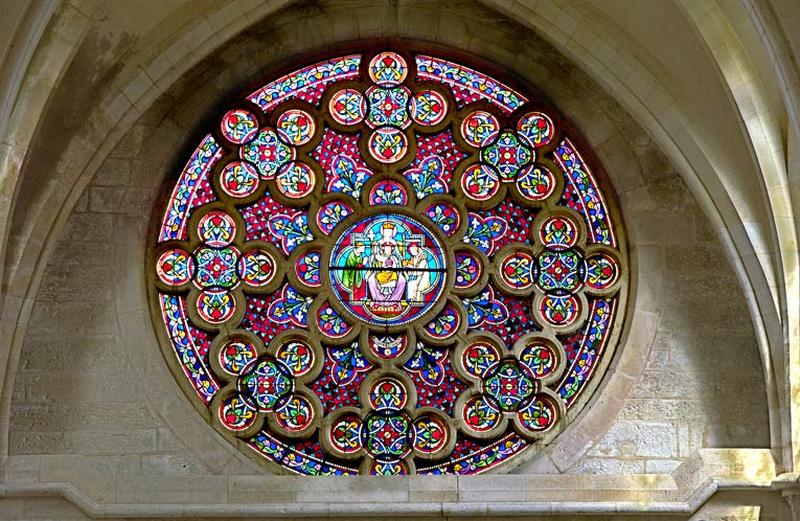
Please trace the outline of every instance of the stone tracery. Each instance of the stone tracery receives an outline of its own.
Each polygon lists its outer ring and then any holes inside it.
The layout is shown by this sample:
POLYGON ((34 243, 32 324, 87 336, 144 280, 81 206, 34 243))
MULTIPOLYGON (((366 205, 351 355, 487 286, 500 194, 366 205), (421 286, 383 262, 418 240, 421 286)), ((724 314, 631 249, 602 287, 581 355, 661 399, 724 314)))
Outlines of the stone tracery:
POLYGON ((154 260, 160 310, 178 367, 222 430, 240 438, 268 460, 301 474, 404 473, 479 473, 509 460, 558 434, 594 372, 609 359, 620 321, 618 310, 625 279, 625 247, 595 177, 554 118, 521 94, 476 71, 448 61, 387 51, 371 56, 352 55, 313 65, 269 84, 223 115, 218 131, 203 140, 178 181, 164 216, 154 260))

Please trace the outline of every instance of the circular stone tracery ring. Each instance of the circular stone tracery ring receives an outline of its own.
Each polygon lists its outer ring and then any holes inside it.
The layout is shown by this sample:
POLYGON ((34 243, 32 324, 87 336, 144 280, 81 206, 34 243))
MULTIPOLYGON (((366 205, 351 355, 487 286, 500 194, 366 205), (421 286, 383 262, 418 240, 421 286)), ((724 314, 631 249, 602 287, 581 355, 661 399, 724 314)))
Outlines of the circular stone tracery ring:
POLYGON ((219 432, 260 461, 284 471, 307 475, 392 474, 478 474, 535 453, 552 440, 589 400, 617 345, 627 293, 627 249, 613 193, 605 186, 591 157, 578 152, 574 132, 546 101, 528 95, 464 65, 410 50, 355 53, 315 63, 264 85, 225 112, 195 150, 172 187, 150 255, 153 308, 167 362, 193 402, 219 432))

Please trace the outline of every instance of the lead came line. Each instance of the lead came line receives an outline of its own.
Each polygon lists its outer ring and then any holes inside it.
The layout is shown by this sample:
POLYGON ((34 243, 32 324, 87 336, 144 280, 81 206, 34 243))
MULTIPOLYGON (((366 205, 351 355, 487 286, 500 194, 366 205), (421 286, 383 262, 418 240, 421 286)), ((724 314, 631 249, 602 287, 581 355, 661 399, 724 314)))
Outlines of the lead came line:
POLYGON ((411 268, 389 267, 359 267, 337 266, 329 266, 329 270, 342 271, 378 271, 401 272, 428 272, 443 273, 447 270, 443 268, 411 268))

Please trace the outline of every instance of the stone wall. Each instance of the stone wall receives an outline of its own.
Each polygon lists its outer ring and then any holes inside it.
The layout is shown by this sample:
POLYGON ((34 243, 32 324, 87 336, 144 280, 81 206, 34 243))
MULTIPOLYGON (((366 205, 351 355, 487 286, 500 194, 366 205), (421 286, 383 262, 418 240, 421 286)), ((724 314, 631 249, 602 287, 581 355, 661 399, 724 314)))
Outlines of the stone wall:
MULTIPOLYGON (((11 474, 23 482, 70 483, 98 503, 210 503, 258 501, 299 502, 298 491, 316 495, 328 484, 305 485, 297 481, 269 481, 264 470, 218 436, 184 397, 163 360, 149 316, 145 282, 145 251, 152 234, 153 218, 165 198, 165 187, 173 180, 210 121, 251 81, 303 54, 329 50, 326 43, 387 36, 429 40, 474 54, 538 87, 574 123, 598 157, 619 196, 631 244, 634 287, 627 334, 607 378, 580 418, 545 451, 513 470, 516 475, 479 482, 446 478, 436 483, 411 480, 397 489, 385 482, 357 485, 368 501, 475 501, 484 495, 521 494, 529 501, 592 499, 600 486, 611 499, 636 488, 638 474, 660 475, 640 478, 659 490, 640 497, 654 503, 675 486, 672 476, 680 465, 690 465, 699 448, 769 448, 766 390, 756 341, 741 287, 711 226, 672 165, 631 117, 597 84, 535 34, 485 8, 435 2, 425 8, 403 8, 399 17, 387 16, 386 2, 368 3, 353 21, 346 2, 319 2, 286 11, 257 24, 194 68, 152 106, 106 159, 81 196, 58 239, 43 278, 25 339, 15 380, 10 433, 11 474), (544 487, 563 488, 563 497, 544 487)), ((83 516, 72 500, 0 500, 0 519, 83 516)), ((100 43, 81 49, 75 61, 91 64, 100 43)), ((74 94, 66 87, 57 93, 52 104, 70 104, 74 94)), ((332 500, 347 498, 347 492, 334 488, 332 500)), ((80 85, 79 77, 71 77, 64 85, 80 85)), ((741 514, 746 520, 758 506, 741 514)))
MULTIPOLYGON (((536 36, 514 27, 469 43, 471 49, 526 76, 576 122, 598 154, 620 195, 624 216, 631 235, 639 307, 656 311, 657 326, 654 338, 629 337, 622 350, 637 350, 647 361, 620 410, 594 411, 605 431, 594 439, 565 436, 585 455, 579 459, 559 457, 557 441, 551 453, 552 467, 535 459, 519 470, 579 473, 668 473, 699 447, 767 447, 768 441, 764 384, 756 344, 739 285, 711 228, 678 175, 649 139, 601 89, 536 36), (527 39, 526 55, 511 57, 512 47, 497 46, 509 41, 509 33, 527 39)), ((173 179, 207 121, 225 101, 277 57, 281 44, 270 45, 270 58, 259 52, 267 35, 277 35, 298 16, 309 28, 346 14, 334 9, 279 14, 270 24, 256 26, 232 46, 197 67, 135 126, 107 159, 78 202, 46 270, 23 349, 12 410, 11 452, 15 454, 80 454, 109 461, 125 472, 183 473, 196 471, 200 465, 193 453, 178 442, 142 389, 149 384, 139 357, 159 356, 151 334, 140 331, 123 333, 118 322, 120 292, 144 299, 143 250, 156 201, 163 197, 162 178, 173 179)), ((602 407, 604 402, 597 399, 590 409, 602 407)))

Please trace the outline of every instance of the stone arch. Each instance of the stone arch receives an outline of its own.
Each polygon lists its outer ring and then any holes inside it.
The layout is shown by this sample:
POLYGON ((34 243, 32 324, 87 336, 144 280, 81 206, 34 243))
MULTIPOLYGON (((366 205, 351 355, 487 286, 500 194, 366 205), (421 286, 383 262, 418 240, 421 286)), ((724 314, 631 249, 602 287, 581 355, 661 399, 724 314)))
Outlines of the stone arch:
MULTIPOLYGON (((786 413, 797 364, 791 354, 796 342, 796 302, 789 284, 793 269, 773 254, 780 246, 773 233, 774 223, 760 221, 751 225, 734 204, 744 185, 756 187, 747 202, 754 214, 767 207, 757 196, 768 184, 756 168, 743 181, 730 178, 724 165, 716 161, 719 149, 686 142, 703 137, 698 121, 688 118, 681 121, 691 132, 691 138, 682 138, 671 107, 678 105, 686 116, 686 95, 672 85, 661 85, 650 49, 619 24, 603 31, 595 47, 573 34, 587 31, 598 13, 544 2, 517 19, 544 36, 579 64, 568 72, 581 78, 586 70, 600 85, 595 102, 573 92, 570 83, 550 85, 562 93, 552 99, 577 122, 609 171, 633 175, 620 180, 623 204, 637 206, 645 196, 674 206, 683 203, 687 193, 681 181, 671 173, 652 183, 641 180, 655 170, 663 173, 672 169, 658 150, 666 152, 714 223, 712 232, 697 214, 681 224, 697 227, 699 237, 723 236, 727 254, 702 250, 707 263, 734 263, 750 307, 760 345, 768 396, 773 450, 783 458, 782 469, 791 470, 793 412, 786 413), (633 157, 622 153, 632 147, 637 153, 633 157), (642 124, 653 139, 639 131, 642 124), (636 126, 634 134, 621 130, 636 126), (598 114, 614 123, 599 121, 598 114)), ((201 99, 208 108, 237 85, 231 78, 217 79, 221 92, 202 91, 194 98, 186 94, 190 65, 203 68, 225 59, 221 47, 258 20, 274 21, 291 11, 308 17, 301 27, 321 39, 341 41, 397 35, 420 38, 409 29, 410 11, 419 11, 421 32, 434 35, 439 44, 459 46, 539 83, 558 64, 542 64, 516 49, 529 30, 495 17, 507 7, 490 1, 484 13, 498 24, 479 38, 460 40, 455 35, 469 24, 437 4, 431 9, 447 18, 423 17, 423 6, 374 5, 359 12, 354 25, 343 21, 332 28, 316 21, 338 5, 334 3, 261 5, 240 14, 228 8, 190 14, 200 23, 190 24, 166 38, 171 20, 152 30, 150 44, 138 47, 98 106, 94 127, 79 130, 52 185, 25 189, 42 195, 35 205, 28 196, 16 200, 16 220, 8 220, 8 230, 25 230, 19 242, 3 242, 7 255, 5 278, 3 348, 10 347, 3 399, 10 406, 19 355, 31 311, 38 329, 42 316, 35 300, 53 289, 52 274, 45 273, 50 257, 64 254, 64 245, 55 244, 65 226, 74 227, 71 215, 88 204, 84 191, 108 187, 90 183, 96 172, 109 168, 104 164, 149 131, 151 147, 189 147, 191 130, 213 111, 164 118, 175 99, 201 99), (208 34, 225 27, 225 36, 208 34), (47 203, 59 212, 43 211, 47 203)), ((624 402, 606 398, 615 392, 631 394, 635 379, 621 378, 653 370, 651 357, 666 340, 658 335, 670 286, 675 283, 667 266, 682 259, 655 249, 648 237, 663 229, 653 221, 650 226, 628 225, 637 244, 635 262, 640 275, 636 298, 638 331, 632 330, 614 376, 608 380, 595 405, 552 451, 520 467, 517 472, 584 472, 591 467, 570 456, 579 453, 597 461, 596 452, 609 449, 601 437, 609 428, 606 416, 633 414, 624 402)), ((163 417, 175 414, 185 425, 173 427, 195 452, 212 454, 202 462, 217 474, 234 468, 252 470, 203 428, 202 422, 182 404, 174 386, 161 380, 149 391, 151 398, 169 397, 163 417)), ((66 71, 75 53, 85 53, 92 45, 79 49, 86 36, 83 30, 92 23, 88 3, 66 3, 55 19, 69 32, 70 47, 55 37, 50 48, 36 49, 39 67, 57 56, 66 71)), ((19 102, 17 126, 26 109, 37 109, 29 113, 28 145, 6 149, 15 174, 31 167, 22 157, 44 150, 33 138, 35 127, 54 117, 47 102, 59 99, 59 72, 48 79, 44 96, 39 90, 36 103, 19 102)), ((141 291, 140 272, 129 250, 115 244, 118 265, 132 268, 119 272, 126 294, 115 301, 114 313, 123 332, 149 331, 149 322, 140 320, 134 296, 141 291)), ((132 217, 121 214, 111 220, 120 237, 138 241, 144 232, 132 217)), ((132 357, 154 370, 143 376, 154 381, 166 374, 156 359, 141 358, 140 345, 127 345, 132 357)), ((159 161, 135 166, 141 181, 175 157, 159 149, 159 161)), ((142 211, 149 211, 154 194, 139 186, 130 186, 130 197, 141 197, 142 211)), ((279 53, 292 57, 309 48, 290 35, 279 53)), ((277 62, 263 59, 248 70, 251 78, 277 62)), ((710 18, 730 17, 736 24, 751 23, 725 11, 710 18)), ((22 175, 11 183, 37 183, 36 175, 22 175)), ((24 90, 36 85, 37 77, 27 76, 24 90)), ((784 244, 793 239, 791 230, 782 232, 784 244)), ((703 23, 699 17, 688 24, 691 29, 703 23)), ((697 364, 710 362, 695 352, 697 364)), ((172 21, 189 14, 178 10, 172 21)), ((758 132, 748 138, 758 141, 758 132)))
MULTIPOLYGON (((587 412, 583 429, 574 428, 574 434, 565 435, 565 446, 572 447, 571 455, 578 456, 591 449, 594 443, 605 431, 614 415, 623 405, 624 401, 620 398, 631 392, 631 383, 643 369, 650 342, 654 333, 658 316, 663 305, 659 298, 661 293, 651 285, 659 287, 664 283, 656 281, 660 271, 656 270, 647 276, 650 280, 647 286, 640 285, 636 288, 642 293, 637 297, 636 315, 633 319, 636 329, 630 334, 634 341, 629 340, 622 359, 618 363, 618 368, 607 384, 610 391, 604 392, 603 406, 587 412)), ((553 96, 557 104, 575 108, 571 111, 579 125, 585 129, 590 142, 595 141, 607 170, 626 176, 618 180, 612 176, 612 182, 630 188, 621 190, 623 204, 635 204, 644 183, 639 167, 628 162, 630 158, 626 157, 625 150, 630 144, 630 139, 602 122, 597 128, 592 124, 598 113, 619 120, 617 124, 624 128, 632 123, 620 114, 615 114, 619 109, 611 100, 604 101, 604 106, 592 105, 586 106, 586 95, 582 99, 566 81, 575 81, 575 77, 567 75, 563 84, 555 84, 550 88, 555 92, 562 88, 562 95, 553 96), (575 96, 571 100, 569 94, 575 96)), ((122 292, 117 303, 120 323, 124 331, 135 331, 139 327, 133 327, 141 310, 136 302, 125 300, 131 297, 141 295, 141 289, 133 278, 131 290, 122 292)), ((190 122, 199 121, 206 117, 205 113, 180 114, 172 113, 171 120, 183 122, 183 129, 196 128, 190 122)), ((219 90, 214 88, 192 94, 194 101, 204 99, 207 106, 212 107, 218 102, 219 90)), ((532 59, 530 71, 543 72, 545 77, 558 81, 557 77, 547 71, 547 66, 554 67, 557 60, 553 57, 553 62, 544 66, 532 59)), ((233 86, 238 78, 251 77, 267 64, 257 64, 235 76, 233 86)), ((147 179, 153 165, 151 153, 151 161, 139 163, 141 179, 147 179)), ((511 65, 509 57, 500 53, 493 57, 490 49, 489 56, 508 66, 525 69, 518 64, 511 65)), ((230 456, 215 456, 208 464, 213 468, 223 467, 230 456)), ((163 154, 164 162, 169 163, 168 155, 164 149, 166 133, 151 138, 162 142, 158 152, 163 154)), ((124 262, 131 262, 138 257, 120 248, 116 255, 124 262)), ((192 439, 195 423, 188 419, 177 424, 187 425, 185 439, 192 439)), ((569 468, 570 462, 562 457, 558 463, 548 467, 550 471, 569 468)), ((639 231, 633 226, 634 244, 647 234, 646 230, 639 231)), ((190 75, 183 80, 184 89, 198 81, 190 75)), ((133 264, 124 271, 127 277, 135 276, 137 272, 133 264)), ((123 227, 118 229, 117 236, 128 236, 131 232, 123 227)), ((187 146, 185 137, 172 137, 180 142, 179 148, 187 146)), ((163 112, 165 105, 174 101, 171 96, 167 96, 160 107, 163 112)), ((211 439, 197 441, 200 447, 207 447, 206 443, 213 444, 211 439)), ((185 136, 185 131, 176 126, 171 130, 185 136)), ((157 112, 150 117, 157 121, 164 117, 157 112)), ((346 41, 357 34, 344 34, 342 40, 346 41)), ((131 353, 141 353, 132 345, 128 347, 131 353)), ((195 73, 200 74, 206 71, 201 65, 195 73)), ((147 374, 158 375, 159 371, 148 371, 147 374)), ((132 227, 141 232, 141 224, 132 227)), ((153 389, 164 390, 154 383, 153 389)), ((117 224, 126 223, 127 219, 121 219, 117 224)), ((303 48, 295 41, 295 49, 303 48)), ((152 368, 152 361, 143 365, 152 368)), ((133 242, 140 242, 142 237, 137 237, 133 242)), ((640 135, 639 140, 648 141, 640 135)), ((542 469, 548 464, 540 463, 542 469)), ((220 62, 212 59, 212 63, 220 62)))

